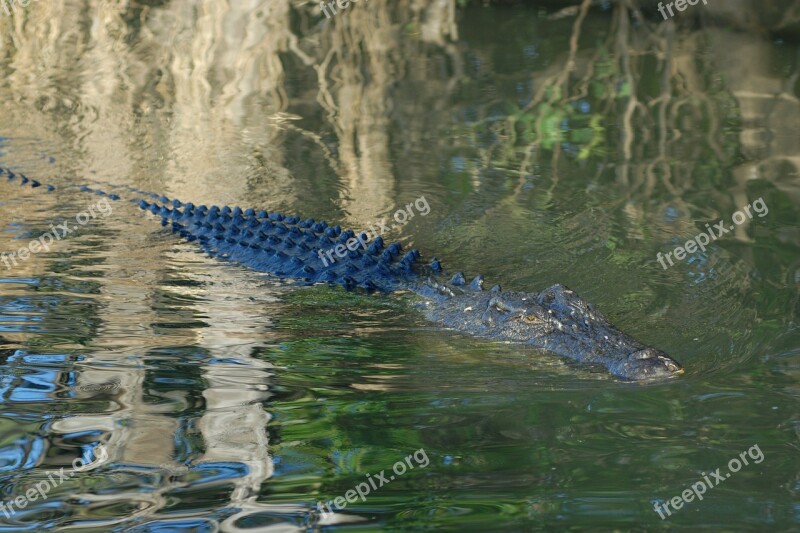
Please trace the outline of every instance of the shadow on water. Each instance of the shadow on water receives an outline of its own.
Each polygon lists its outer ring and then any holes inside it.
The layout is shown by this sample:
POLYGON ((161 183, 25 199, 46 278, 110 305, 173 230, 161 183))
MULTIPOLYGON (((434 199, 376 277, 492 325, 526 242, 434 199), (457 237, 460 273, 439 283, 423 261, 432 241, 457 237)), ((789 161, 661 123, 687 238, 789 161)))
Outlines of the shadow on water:
MULTIPOLYGON (((75 529, 83 531, 282 531, 320 528, 459 531, 712 529, 790 531, 798 524, 798 312, 800 308, 799 139, 800 107, 799 7, 797 2, 708 2, 663 21, 654 2, 485 2, 453 0, 354 3, 328 21, 315 3, 212 0, 84 3, 56 0, 0 13, 0 165, 63 187, 102 179, 200 203, 250 206, 292 212, 365 230, 423 195, 432 209, 387 235, 443 259, 447 268, 483 275, 506 288, 534 291, 562 282, 593 303, 624 331, 675 356, 688 370, 681 379, 649 386, 632 385, 530 350, 433 329, 406 295, 374 296, 325 287, 299 287, 207 258, 123 201, 43 252, 0 269, 0 514, 0 531, 75 529), (756 444, 765 456, 662 520, 655 509, 756 444), (320 504, 337 499, 421 449, 428 459, 334 513, 322 514, 320 504), (657 260, 720 221, 733 229, 665 269, 657 260), (760 199, 768 210, 732 225, 733 214, 760 199), (86 458, 89 466, 63 479, 54 472, 70 472, 75 458, 86 458)), ((72 190, 45 194, 0 181, 0 251, 14 251, 89 208, 96 199, 72 190)))

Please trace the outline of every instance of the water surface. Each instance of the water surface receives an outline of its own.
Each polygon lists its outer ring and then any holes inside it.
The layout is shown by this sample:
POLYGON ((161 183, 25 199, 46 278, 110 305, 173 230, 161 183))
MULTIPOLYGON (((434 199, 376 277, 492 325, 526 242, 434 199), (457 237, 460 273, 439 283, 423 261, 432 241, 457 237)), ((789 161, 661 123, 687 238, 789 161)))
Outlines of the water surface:
POLYGON ((798 528, 800 479, 798 405, 800 280, 798 44, 713 24, 647 22, 615 5, 593 9, 576 23, 576 11, 556 11, 551 5, 483 7, 456 2, 363 2, 327 21, 313 4, 273 2, 40 2, 1 20, 0 165, 61 187, 55 194, 0 182, 0 251, 14 251, 101 200, 69 187, 98 180, 150 190, 197 203, 240 205, 296 213, 363 230, 424 195, 432 209, 384 235, 442 258, 445 266, 511 289, 534 291, 562 282, 592 302, 620 328, 676 357, 687 369, 679 380, 636 386, 528 349, 484 341, 431 327, 406 295, 374 296, 322 286, 299 287, 206 257, 124 201, 12 269, 0 264, 0 497, 8 503, 80 456, 91 464, 8 518, 0 514, 0 530, 158 531, 427 530, 445 531, 628 530, 790 531, 798 528), (666 270, 656 259, 760 198, 768 209, 666 270), (653 510, 756 445, 764 460, 750 464, 664 520, 653 510), (331 516, 321 516, 318 508, 421 449, 428 460, 331 516))

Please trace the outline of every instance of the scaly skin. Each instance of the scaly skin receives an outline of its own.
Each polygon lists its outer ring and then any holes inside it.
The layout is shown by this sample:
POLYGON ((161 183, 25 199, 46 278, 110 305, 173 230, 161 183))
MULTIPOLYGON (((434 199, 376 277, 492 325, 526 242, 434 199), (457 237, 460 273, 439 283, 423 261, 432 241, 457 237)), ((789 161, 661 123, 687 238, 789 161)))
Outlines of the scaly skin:
MULTIPOLYGON (((667 378, 683 372, 682 366, 665 353, 641 343, 617 329, 591 306, 566 287, 556 285, 540 293, 502 291, 499 286, 484 291, 482 277, 478 276, 468 285, 460 272, 445 282, 439 261, 434 258, 428 266, 419 264, 420 253, 414 249, 402 255, 399 242, 386 246, 380 236, 367 244, 365 235, 358 236, 363 240, 346 257, 327 264, 322 261, 320 252, 350 242, 353 249, 355 234, 314 220, 250 209, 197 206, 127 187, 133 195, 129 200, 162 219, 163 224, 189 241, 196 242, 212 256, 238 263, 257 271, 310 284, 324 282, 382 292, 408 290, 417 294, 428 319, 439 325, 479 337, 528 345, 590 365, 604 366, 610 373, 622 379, 639 381, 667 378)), ((57 189, 0 167, 10 181, 50 191, 57 189)), ((120 196, 82 185, 81 190, 119 200, 120 196)))

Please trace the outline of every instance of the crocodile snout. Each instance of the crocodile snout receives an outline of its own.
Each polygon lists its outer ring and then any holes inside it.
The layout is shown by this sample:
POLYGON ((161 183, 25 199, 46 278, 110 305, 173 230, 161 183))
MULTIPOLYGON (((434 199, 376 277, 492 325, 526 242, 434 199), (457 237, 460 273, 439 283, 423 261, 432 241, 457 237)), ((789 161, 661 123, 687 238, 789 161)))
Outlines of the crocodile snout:
POLYGON ((618 367, 617 375, 626 379, 637 380, 644 380, 665 378, 682 374, 684 371, 683 367, 666 353, 654 348, 644 348, 628 355, 626 360, 618 367))

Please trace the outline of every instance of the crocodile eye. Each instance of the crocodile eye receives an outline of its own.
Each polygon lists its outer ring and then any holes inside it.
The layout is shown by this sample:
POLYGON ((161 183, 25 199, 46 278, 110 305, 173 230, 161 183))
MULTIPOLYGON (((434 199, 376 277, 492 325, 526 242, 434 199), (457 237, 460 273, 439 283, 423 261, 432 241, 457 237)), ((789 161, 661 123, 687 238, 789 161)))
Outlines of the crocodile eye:
POLYGON ((524 317, 526 321, 531 322, 540 322, 540 319, 537 317, 533 315, 525 315, 524 317))

